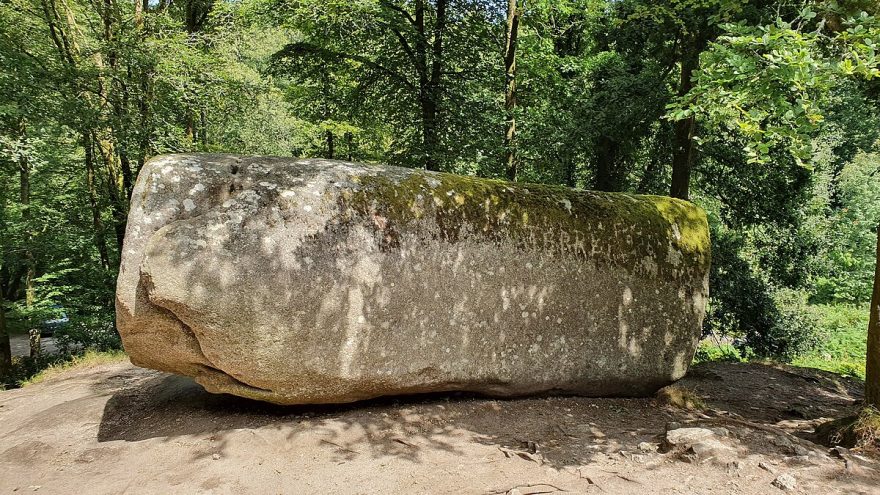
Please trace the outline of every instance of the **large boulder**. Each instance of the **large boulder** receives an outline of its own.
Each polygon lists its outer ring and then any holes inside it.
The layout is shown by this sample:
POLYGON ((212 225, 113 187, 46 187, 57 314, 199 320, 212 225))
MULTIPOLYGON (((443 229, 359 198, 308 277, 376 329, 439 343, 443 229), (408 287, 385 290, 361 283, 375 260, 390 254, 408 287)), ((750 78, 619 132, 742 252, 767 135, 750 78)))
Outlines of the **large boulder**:
POLYGON ((144 165, 134 189, 117 289, 117 325, 133 364, 191 376, 208 390, 284 404, 347 402, 384 395, 461 390, 504 396, 551 392, 597 396, 650 394, 685 374, 699 338, 706 300, 710 255, 705 212, 687 202, 663 197, 593 192, 336 161, 198 154, 161 156, 144 165))

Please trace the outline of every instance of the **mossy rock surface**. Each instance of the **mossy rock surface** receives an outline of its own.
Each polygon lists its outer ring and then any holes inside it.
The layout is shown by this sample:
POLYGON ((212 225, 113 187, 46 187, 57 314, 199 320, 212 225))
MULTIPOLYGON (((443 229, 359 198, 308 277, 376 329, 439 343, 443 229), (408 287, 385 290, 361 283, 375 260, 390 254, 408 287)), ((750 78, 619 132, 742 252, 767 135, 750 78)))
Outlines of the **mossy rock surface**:
POLYGON ((596 262, 607 262, 636 271, 658 268, 658 275, 676 278, 691 269, 706 271, 710 262, 710 243, 705 211, 687 201, 661 196, 584 191, 557 186, 518 183, 415 170, 384 172, 355 179, 364 187, 345 196, 359 213, 381 215, 386 219, 389 231, 400 225, 407 226, 430 220, 438 227, 434 240, 454 243, 462 236, 486 241, 511 243, 524 250, 535 250, 546 256, 572 256, 596 262))
POLYGON ((506 397, 548 392, 595 395, 647 395, 684 375, 696 347, 708 292, 709 242, 705 213, 690 203, 663 197, 594 192, 333 161, 195 154, 156 157, 142 169, 133 196, 117 292, 118 328, 134 364, 192 376, 208 389, 284 404, 346 402, 385 395, 460 390, 506 397))

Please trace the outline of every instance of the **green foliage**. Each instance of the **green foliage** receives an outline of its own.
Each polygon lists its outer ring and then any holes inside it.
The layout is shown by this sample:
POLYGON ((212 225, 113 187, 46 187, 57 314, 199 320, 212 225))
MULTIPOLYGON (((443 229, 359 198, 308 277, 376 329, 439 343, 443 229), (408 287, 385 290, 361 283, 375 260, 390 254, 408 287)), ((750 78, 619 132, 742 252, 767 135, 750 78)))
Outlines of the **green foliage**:
POLYGON ((818 325, 822 332, 823 337, 819 345, 812 351, 794 360, 794 365, 823 369, 841 374, 864 378, 865 372, 866 341, 868 322, 868 309, 863 306, 839 305, 818 305, 813 307, 818 316, 818 325))
MULTIPOLYGON (((73 322, 58 338, 65 353, 119 346, 112 324, 114 282, 125 233, 127 199, 140 166, 155 153, 197 151, 328 157, 420 167, 432 164, 443 171, 497 178, 505 176, 505 86, 503 2, 370 0, 275 0, 148 2, 143 12, 133 3, 42 0, 11 0, 0 4, 0 285, 13 331, 28 331, 62 306, 73 322)), ((838 366, 858 365, 857 326, 833 323, 834 304, 862 304, 869 298, 873 258, 873 225, 880 221, 878 70, 877 2, 818 0, 789 3, 736 0, 541 0, 523 3, 517 56, 515 153, 520 181, 666 195, 670 189, 672 163, 683 156, 679 124, 693 119, 691 196, 710 213, 713 259, 709 308, 704 329, 743 353, 838 366), (816 349, 815 311, 820 311, 818 327, 830 337, 816 349), (804 294, 825 306, 805 306, 804 294)), ((38 361, 19 360, 19 371, 49 364, 49 356, 38 361)), ((713 350, 700 350, 701 360, 718 357, 713 350)))
POLYGON ((699 344, 693 360, 693 364, 697 364, 707 362, 742 362, 746 360, 735 346, 728 344, 722 344, 712 343, 703 339, 699 344))
POLYGON ((753 331, 746 334, 747 346, 759 357, 774 357, 787 362, 814 349, 823 338, 818 323, 818 317, 813 310, 807 303, 807 294, 803 292, 789 289, 782 289, 773 294, 776 312, 773 322, 770 327, 761 332, 753 331))
MULTIPOLYGON (((792 294, 788 296, 796 301, 788 307, 789 318, 802 319, 804 314, 810 315, 808 322, 815 327, 810 334, 817 338, 812 347, 790 361, 795 366, 815 368, 864 379, 865 375, 866 342, 868 319, 867 307, 842 305, 813 305, 803 308, 803 301, 799 296, 792 294)), ((738 347, 728 343, 721 344, 710 339, 704 339, 700 344, 694 358, 694 363, 718 361, 727 361, 734 362, 745 361, 758 357, 751 352, 751 347, 738 347)))
POLYGON ((880 224, 880 157, 873 154, 862 154, 843 167, 835 179, 839 204, 828 217, 824 226, 828 236, 815 282, 816 288, 813 299, 818 302, 864 303, 870 301, 873 280, 872 273, 875 261, 874 248, 876 241, 876 225, 880 224))
POLYGON ((57 350, 63 355, 74 355, 89 351, 104 352, 118 351, 122 349, 120 337, 113 324, 112 316, 105 313, 99 313, 86 316, 78 316, 72 319, 67 326, 56 331, 54 335, 57 350))
POLYGON ((840 83, 841 78, 857 76, 870 80, 880 75, 876 47, 880 40, 880 21, 864 12, 845 20, 840 30, 833 32, 811 7, 806 7, 788 20, 780 16, 773 22, 762 25, 750 25, 743 21, 721 25, 725 33, 713 42, 702 58, 702 68, 697 75, 697 87, 668 106, 670 119, 680 120, 697 113, 713 125, 741 133, 747 140, 746 153, 750 163, 769 164, 774 150, 785 150, 801 165, 810 167, 813 152, 812 141, 823 124, 831 88, 840 83))
POLYGON ((113 355, 121 353, 122 349, 120 338, 114 327, 112 315, 105 311, 84 316, 74 316, 66 327, 56 330, 54 337, 57 351, 52 353, 46 352, 33 357, 27 356, 13 358, 12 372, 8 376, 0 378, 0 389, 14 388, 32 380, 48 368, 57 367, 64 367, 92 359, 96 354, 113 355))
POLYGON ((5 390, 19 387, 25 382, 50 367, 62 364, 70 358, 60 354, 43 354, 33 357, 26 356, 13 358, 11 371, 7 376, 0 378, 0 390, 5 390))

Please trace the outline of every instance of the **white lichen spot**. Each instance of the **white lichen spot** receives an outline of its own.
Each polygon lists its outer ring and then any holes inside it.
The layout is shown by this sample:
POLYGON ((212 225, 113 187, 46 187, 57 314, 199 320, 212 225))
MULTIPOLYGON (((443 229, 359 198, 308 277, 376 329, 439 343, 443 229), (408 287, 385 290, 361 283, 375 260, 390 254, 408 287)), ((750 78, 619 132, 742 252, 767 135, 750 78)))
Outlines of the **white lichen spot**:
POLYGON ((281 198, 291 198, 296 196, 296 193, 292 190, 285 190, 280 193, 281 198))
POLYGON ((559 201, 559 202, 569 213, 570 214, 572 210, 572 205, 569 199, 564 198, 559 201))
POLYGON ((303 209, 306 212, 310 212, 312 211, 312 207, 309 205, 305 205, 304 204, 303 209))
POLYGON ((195 203, 190 199, 188 198, 183 201, 183 205, 185 212, 189 212, 195 209, 196 207, 195 203))
POLYGON ((675 267, 679 266, 682 260, 683 255, 679 250, 674 247, 671 242, 668 246, 667 257, 666 261, 675 267))
POLYGON ((624 306, 629 306, 633 301, 633 297, 631 289, 627 286, 624 290, 622 298, 623 298, 623 302, 624 306))

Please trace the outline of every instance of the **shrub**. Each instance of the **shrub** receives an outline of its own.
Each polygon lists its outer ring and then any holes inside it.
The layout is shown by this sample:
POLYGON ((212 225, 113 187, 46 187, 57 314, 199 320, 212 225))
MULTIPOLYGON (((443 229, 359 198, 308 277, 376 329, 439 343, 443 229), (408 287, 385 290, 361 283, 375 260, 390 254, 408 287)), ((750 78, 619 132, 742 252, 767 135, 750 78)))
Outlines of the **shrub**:
POLYGON ((101 312, 82 316, 73 316, 68 326, 55 332, 55 340, 59 352, 68 355, 80 353, 90 350, 101 352, 108 352, 122 349, 121 339, 115 327, 111 314, 101 312))
POLYGON ((695 364, 706 362, 741 362, 745 360, 737 348, 730 344, 715 344, 704 341, 701 341, 695 354, 693 362, 695 364))
POLYGON ((748 332, 746 336, 746 344, 758 357, 775 358, 788 362, 815 349, 822 339, 817 312, 807 302, 808 297, 805 292, 788 289, 781 289, 772 294, 775 308, 773 322, 763 332, 757 331, 748 332))
POLYGON ((863 306, 839 305, 817 305, 812 308, 817 314, 819 319, 818 324, 822 331, 823 338, 821 343, 811 352, 796 359, 793 364, 797 365, 822 369, 840 374, 864 378, 865 372, 867 345, 867 332, 869 309, 863 306))

